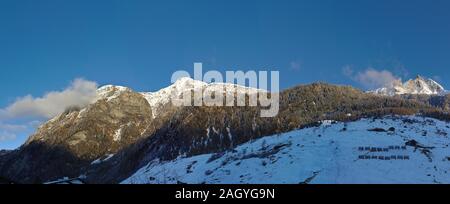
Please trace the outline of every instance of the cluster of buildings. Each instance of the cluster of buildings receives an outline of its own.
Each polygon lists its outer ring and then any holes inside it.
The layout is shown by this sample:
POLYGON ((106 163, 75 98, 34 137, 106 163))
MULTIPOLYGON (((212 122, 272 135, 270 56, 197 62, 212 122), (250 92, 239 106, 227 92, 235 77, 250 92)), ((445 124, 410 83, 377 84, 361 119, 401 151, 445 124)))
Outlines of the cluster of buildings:
POLYGON ((407 155, 391 155, 386 156, 368 155, 360 155, 359 154, 358 159, 362 159, 366 160, 370 159, 375 160, 408 160, 411 158, 407 155))
POLYGON ((390 146, 386 147, 358 147, 358 150, 361 151, 378 152, 387 152, 391 150, 405 150, 407 149, 406 146, 390 146))
POLYGON ((374 147, 366 146, 364 147, 358 147, 358 151, 363 152, 368 152, 365 154, 360 155, 359 154, 358 159, 367 160, 409 160, 411 156, 407 155, 396 154, 390 155, 370 155, 370 153, 377 152, 386 152, 395 151, 395 152, 408 150, 406 146, 398 146, 378 147, 374 147))

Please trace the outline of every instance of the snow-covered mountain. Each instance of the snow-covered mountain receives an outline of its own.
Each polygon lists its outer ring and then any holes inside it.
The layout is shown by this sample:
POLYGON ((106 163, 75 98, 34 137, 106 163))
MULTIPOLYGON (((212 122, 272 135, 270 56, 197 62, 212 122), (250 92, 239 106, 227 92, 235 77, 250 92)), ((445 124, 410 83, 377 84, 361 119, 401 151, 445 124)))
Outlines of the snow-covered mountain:
POLYGON ((404 83, 395 83, 390 87, 385 87, 374 90, 368 92, 371 93, 390 96, 408 94, 413 94, 436 95, 442 95, 447 93, 443 86, 431 79, 422 77, 423 76, 418 76, 414 79, 411 79, 404 83))
MULTIPOLYGON (((233 84, 227 83, 208 83, 187 77, 181 78, 171 85, 167 87, 154 92, 139 92, 148 102, 152 109, 152 117, 156 118, 166 105, 170 104, 172 97, 181 98, 184 93, 193 91, 197 90, 206 91, 216 91, 218 92, 223 90, 225 94, 232 94, 236 93, 241 94, 256 94, 259 92, 265 92, 265 90, 233 84)), ((133 90, 127 87, 112 85, 107 85, 100 87, 97 91, 97 96, 96 100, 107 99, 105 100, 109 101, 113 99, 126 92, 133 92, 133 90)))
POLYGON ((346 183, 358 183, 362 184, 371 183, 423 183, 427 184, 438 183, 450 183, 450 139, 448 134, 450 130, 449 123, 429 118, 409 116, 405 117, 390 116, 379 119, 363 119, 353 122, 345 123, 341 122, 325 121, 319 126, 289 132, 278 135, 269 136, 248 142, 228 151, 212 154, 207 154, 191 157, 180 157, 174 160, 162 162, 158 160, 152 161, 121 183, 127 184, 159 184, 163 183, 216 184, 254 184, 275 184, 323 183, 327 184, 346 183))
POLYGON ((152 108, 153 118, 157 117, 161 111, 162 107, 170 103, 171 97, 180 98, 183 93, 190 92, 195 90, 199 90, 206 91, 204 90, 213 91, 222 92, 228 95, 234 93, 255 94, 264 90, 248 87, 227 83, 206 83, 202 81, 195 80, 187 77, 183 77, 178 80, 170 86, 155 92, 143 92, 141 93, 147 100, 152 108))
MULTIPOLYGON (((188 78, 183 78, 168 87, 155 92, 136 92, 126 87, 111 85, 104 86, 98 89, 96 99, 90 104, 82 108, 73 107, 45 123, 18 149, 6 152, 0 152, 0 177, 19 183, 43 183, 61 178, 78 178, 82 174, 86 183, 118 183, 123 181, 133 183, 150 182, 140 178, 144 176, 151 179, 151 183, 160 183, 165 180, 192 183, 220 183, 229 182, 246 183, 271 182, 280 177, 277 171, 289 174, 289 178, 277 180, 284 183, 307 182, 314 180, 310 174, 319 176, 316 170, 321 168, 322 176, 339 174, 337 177, 328 176, 316 182, 352 182, 340 176, 347 171, 355 173, 339 164, 353 166, 340 154, 349 153, 345 142, 354 145, 366 142, 372 147, 385 146, 384 140, 397 144, 401 138, 413 138, 421 144, 438 146, 434 139, 429 141, 423 135, 442 134, 442 145, 446 145, 447 129, 443 128, 444 122, 435 121, 438 126, 426 125, 420 130, 412 131, 419 123, 397 124, 401 119, 387 119, 374 125, 387 130, 394 126, 395 131, 379 132, 368 131, 362 128, 373 116, 399 115, 435 112, 428 116, 444 120, 449 118, 446 112, 435 110, 448 105, 446 100, 438 101, 436 108, 418 100, 398 97, 384 97, 374 94, 366 94, 355 88, 319 83, 297 86, 280 92, 280 110, 278 115, 272 118, 260 118, 259 114, 262 107, 174 106, 171 102, 171 98, 196 89, 203 91, 225 89, 227 95, 236 90, 238 93, 255 94, 265 90, 239 86, 232 84, 206 83, 188 78), (349 123, 346 129, 344 123, 335 124, 328 121, 320 127, 298 129, 316 125, 318 120, 360 121, 349 123), (342 149, 331 155, 321 155, 316 151, 333 152, 331 147, 342 149), (297 163, 303 165, 299 174, 285 170, 299 167, 297 163), (251 176, 240 174, 231 169, 240 165, 239 171, 248 172, 251 176), (338 169, 338 174, 327 170, 327 166, 338 169), (185 175, 181 172, 183 165, 187 165, 185 169, 185 175), (263 166, 257 166, 247 162, 255 162, 263 166), (163 174, 158 174, 158 169, 163 169, 163 174), (265 171, 252 170, 257 167, 265 171), (142 167, 149 175, 142 173, 142 167), (174 170, 170 165, 180 168, 174 170), (164 172, 171 168, 169 174, 164 172), (295 137, 298 134, 306 136, 295 137), (270 135, 278 135, 261 138, 270 135)), ((436 151, 423 146, 416 150, 427 153, 436 151)), ((447 182, 446 177, 435 174, 438 182, 447 182)), ((385 182, 384 178, 377 178, 378 174, 373 174, 374 182, 385 182)), ((443 156, 439 150, 435 152, 440 160, 443 156)), ((411 159, 415 153, 401 154, 396 156, 409 155, 411 159)), ((360 182, 373 182, 366 180, 356 180, 360 182)), ((363 156, 351 154, 347 157, 363 156)), ((423 169, 416 170, 422 175, 423 169)), ((402 182, 395 179, 391 182, 402 182)), ((421 182, 425 180, 411 180, 421 182)))

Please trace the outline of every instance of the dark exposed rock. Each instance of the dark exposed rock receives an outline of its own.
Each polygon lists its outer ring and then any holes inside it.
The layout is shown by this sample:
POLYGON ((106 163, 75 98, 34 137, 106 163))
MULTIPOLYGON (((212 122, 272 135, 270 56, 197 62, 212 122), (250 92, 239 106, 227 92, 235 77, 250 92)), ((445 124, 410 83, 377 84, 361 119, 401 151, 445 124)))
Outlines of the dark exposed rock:
POLYGON ((415 140, 410 140, 406 142, 405 145, 414 147, 418 147, 419 145, 419 143, 415 140))
POLYGON ((205 172, 206 177, 207 176, 212 174, 214 172, 212 170, 208 170, 206 171, 205 172))
POLYGON ((307 178, 308 179, 304 179, 306 180, 299 183, 300 184, 308 184, 315 179, 315 176, 316 178, 318 174, 319 176, 320 171, 316 171, 318 172, 313 172, 313 175, 312 176, 307 178))
POLYGON ((225 152, 218 152, 220 153, 216 153, 211 156, 207 161, 207 163, 209 163, 218 159, 222 157, 223 155, 224 157, 225 152))
POLYGON ((387 132, 385 129, 381 128, 374 128, 372 129, 368 129, 368 131, 375 132, 387 132))
POLYGON ((432 162, 432 154, 431 150, 435 148, 433 147, 427 147, 421 144, 415 140, 410 140, 405 143, 406 146, 411 146, 415 148, 415 150, 419 149, 421 153, 425 155, 427 157, 430 162, 432 162))
POLYGON ((7 179, 0 177, 0 184, 14 184, 14 182, 8 179, 7 179))
POLYGON ((5 155, 11 152, 11 150, 0 150, 0 157, 5 155))

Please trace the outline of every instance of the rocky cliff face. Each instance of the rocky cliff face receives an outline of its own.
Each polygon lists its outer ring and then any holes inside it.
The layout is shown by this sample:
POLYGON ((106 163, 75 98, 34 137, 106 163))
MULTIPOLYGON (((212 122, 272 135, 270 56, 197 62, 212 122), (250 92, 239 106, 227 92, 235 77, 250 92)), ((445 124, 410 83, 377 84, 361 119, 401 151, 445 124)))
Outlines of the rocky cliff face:
POLYGON ((115 87, 111 87, 106 97, 101 95, 97 101, 89 106, 78 111, 69 111, 52 120, 40 127, 36 133, 30 137, 25 146, 36 142, 45 144, 50 146, 61 145, 77 157, 88 160, 95 159, 106 154, 111 154, 133 143, 143 135, 147 131, 152 120, 151 116, 152 112, 150 107, 146 100, 141 95, 130 90, 120 91, 115 87))
POLYGON ((94 160, 107 154, 113 154, 135 142, 144 135, 149 135, 146 131, 151 131, 152 113, 150 106, 145 98, 140 94, 127 89, 109 86, 99 89, 99 97, 96 102, 82 109, 73 109, 69 110, 41 126, 35 134, 31 136, 23 146, 3 158, 0 163, 0 171, 4 177, 26 183, 41 182, 53 179, 63 175, 72 176, 79 175, 81 169, 94 160))

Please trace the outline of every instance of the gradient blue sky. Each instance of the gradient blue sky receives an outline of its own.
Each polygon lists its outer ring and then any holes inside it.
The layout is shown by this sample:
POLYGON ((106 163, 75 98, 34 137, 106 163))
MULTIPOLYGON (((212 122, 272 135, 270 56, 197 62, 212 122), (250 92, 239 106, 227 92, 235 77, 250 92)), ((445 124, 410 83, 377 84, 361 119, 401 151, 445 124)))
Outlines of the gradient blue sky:
MULTIPOLYGON (((362 88, 364 85, 343 74, 343 67, 351 67, 354 72, 362 72, 370 67, 377 70, 386 70, 398 77, 405 79, 421 74, 436 79, 446 87, 450 87, 450 0, 421 1, 409 0, 323 0, 305 1, 223 0, 219 1, 181 0, 148 1, 120 0, 56 0, 52 1, 44 0, 0 0, 0 109, 14 102, 17 98, 28 94, 40 96, 49 91, 63 89, 74 79, 80 77, 103 84, 114 84, 127 86, 140 91, 152 91, 169 85, 171 73, 182 68, 192 72, 194 62, 204 62, 204 69, 231 70, 280 70, 281 88, 318 81, 340 84, 347 84, 362 88)), ((23 142, 27 131, 13 141, 0 141, 0 149, 14 147, 23 142)), ((20 123, 18 118, 13 123, 20 123)))

